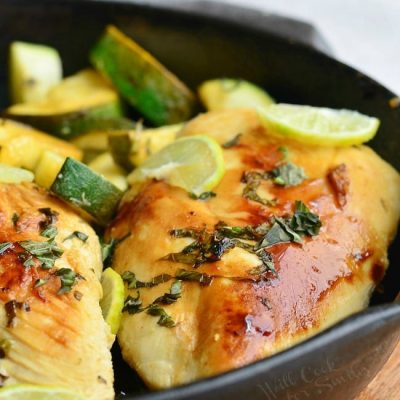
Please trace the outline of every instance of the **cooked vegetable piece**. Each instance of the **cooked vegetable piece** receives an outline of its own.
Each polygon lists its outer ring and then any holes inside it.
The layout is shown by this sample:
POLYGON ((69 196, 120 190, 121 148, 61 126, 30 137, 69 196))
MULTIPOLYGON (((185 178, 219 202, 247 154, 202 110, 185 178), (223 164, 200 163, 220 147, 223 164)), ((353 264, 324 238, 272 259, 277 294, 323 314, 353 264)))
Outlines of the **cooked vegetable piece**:
POLYGON ((56 386, 52 385, 48 386, 41 385, 23 384, 12 384, 14 385, 9 385, 1 389, 0 394, 0 400, 10 400, 14 399, 25 400, 48 400, 52 399, 63 400, 83 400, 83 397, 74 391, 61 386, 56 386))
POLYGON ((133 186, 138 187, 142 183, 149 179, 166 180, 170 185, 179 187, 198 197, 216 187, 223 177, 225 172, 225 167, 223 154, 221 146, 213 139, 204 135, 195 136, 180 138, 145 160, 145 161, 140 167, 135 169, 128 177, 128 182, 133 186))
POLYGON ((174 141, 177 137, 183 126, 183 124, 176 124, 150 129, 138 129, 134 130, 111 133, 109 137, 109 142, 111 153, 116 163, 120 165, 128 171, 137 166, 141 165, 147 157, 157 152, 174 141))
POLYGON ((65 161, 66 157, 60 155, 52 151, 45 151, 42 155, 37 166, 35 170, 35 180, 37 184, 49 190, 57 175, 60 171, 65 161))
POLYGON ((280 136, 286 137, 309 145, 330 146, 344 146, 359 145, 372 139, 375 135, 379 127, 380 123, 379 119, 367 116, 355 111, 343 109, 336 109, 288 104, 274 104, 267 108, 258 110, 259 116, 263 124, 270 132, 280 136))
POLYGON ((216 79, 203 82, 198 89, 199 96, 202 102, 208 110, 213 111, 235 108, 255 108, 259 107, 264 108, 274 103, 274 101, 267 92, 250 82, 244 80, 232 79, 216 79))
POLYGON ((47 46, 22 42, 12 42, 10 46, 9 61, 9 69, 11 98, 13 103, 35 102, 45 98, 49 89, 56 85, 62 78, 62 64, 59 54, 56 49, 47 46))
POLYGON ((99 127, 105 119, 120 119, 123 115, 117 92, 98 74, 92 70, 84 70, 74 75, 65 79, 49 91, 45 99, 37 102, 20 104, 12 106, 6 110, 6 115, 12 118, 36 127, 50 133, 63 138, 70 138, 81 133, 89 131, 99 127))
POLYGON ((34 170, 42 154, 46 150, 50 150, 65 157, 68 156, 79 160, 83 157, 81 150, 69 143, 51 136, 25 125, 6 119, 0 119, 0 163, 7 164, 13 166, 26 168, 30 170, 34 170))
POLYGON ((73 139, 71 142, 84 151, 83 162, 88 163, 101 154, 105 152, 109 149, 108 140, 109 135, 115 131, 135 129, 136 123, 125 118, 118 118, 120 119, 103 120, 99 120, 98 123, 99 128, 81 135, 73 139))
POLYGON ((124 305, 125 290, 123 281, 120 274, 116 272, 111 268, 108 268, 103 271, 101 280, 103 291, 103 296, 100 302, 104 318, 107 323, 110 327, 112 334, 117 334, 120 325, 122 314, 122 309, 124 305))
POLYGON ((195 102, 195 98, 193 94, 182 82, 151 55, 130 38, 125 35, 113 26, 108 26, 104 34, 93 49, 90 56, 93 65, 104 75, 111 80, 120 93, 129 103, 140 111, 148 120, 157 125, 171 124, 187 120, 192 114, 195 102))
POLYGON ((118 165, 116 165, 110 153, 109 152, 105 152, 93 159, 88 165, 93 170, 102 175, 109 181, 122 191, 126 190, 128 186, 126 178, 125 171, 118 165))
POLYGON ((25 169, 18 168, 3 164, 0 164, 0 183, 11 183, 32 182, 34 178, 33 173, 25 169))
POLYGON ((104 225, 110 221, 114 214, 123 193, 117 187, 97 173, 82 163, 73 159, 68 157, 62 167, 51 187, 51 191, 67 202, 83 210, 95 218, 99 224, 104 225))

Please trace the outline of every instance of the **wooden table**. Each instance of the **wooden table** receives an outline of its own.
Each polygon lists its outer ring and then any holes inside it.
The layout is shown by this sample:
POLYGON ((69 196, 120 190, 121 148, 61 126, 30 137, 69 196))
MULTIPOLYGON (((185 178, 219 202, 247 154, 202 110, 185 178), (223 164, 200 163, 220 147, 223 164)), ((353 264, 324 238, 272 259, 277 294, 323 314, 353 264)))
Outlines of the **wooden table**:
POLYGON ((356 400, 400 400, 400 342, 385 365, 375 378, 356 400))

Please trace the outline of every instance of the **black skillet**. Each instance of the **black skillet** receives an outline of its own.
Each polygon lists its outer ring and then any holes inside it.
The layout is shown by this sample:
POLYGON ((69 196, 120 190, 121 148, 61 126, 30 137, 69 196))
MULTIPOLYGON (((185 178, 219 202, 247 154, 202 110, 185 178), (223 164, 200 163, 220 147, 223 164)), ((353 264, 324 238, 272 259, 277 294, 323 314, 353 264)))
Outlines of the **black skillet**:
MULTIPOLYGON (((324 43, 308 25, 235 7, 225 7, 205 2, 169 1, 135 1, 0 0, 0 104, 2 108, 7 105, 5 58, 9 42, 16 39, 50 44, 61 51, 66 75, 88 65, 87 54, 107 23, 113 23, 132 36, 194 89, 204 79, 224 76, 244 78, 264 87, 279 101, 358 110, 366 114, 377 116, 382 122, 378 136, 370 144, 376 151, 399 170, 400 166, 400 108, 391 108, 388 103, 395 95, 361 73, 323 54, 324 43)), ((309 399, 350 400, 369 382, 387 359, 400 336, 400 304, 394 301, 400 289, 400 261, 399 236, 391 248, 391 265, 383 283, 384 291, 374 295, 371 307, 365 311, 349 318, 311 339, 270 358, 222 375, 166 391, 149 393, 132 370, 122 360, 116 347, 114 351, 114 363, 116 374, 116 388, 119 398, 156 400, 195 399, 229 399, 298 400, 309 399)))

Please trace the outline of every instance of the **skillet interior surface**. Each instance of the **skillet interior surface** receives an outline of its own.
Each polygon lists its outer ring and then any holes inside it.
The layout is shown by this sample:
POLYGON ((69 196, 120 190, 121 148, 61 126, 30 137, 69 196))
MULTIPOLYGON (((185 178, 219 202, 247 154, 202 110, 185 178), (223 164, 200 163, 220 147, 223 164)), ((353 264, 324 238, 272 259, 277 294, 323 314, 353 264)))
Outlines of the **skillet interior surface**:
MULTIPOLYGON (((88 65, 88 52, 108 23, 113 23, 133 37, 190 86, 194 88, 203 80, 215 77, 227 76, 247 79, 267 89, 277 101, 341 108, 355 109, 361 112, 378 117, 382 122, 379 133, 370 144, 379 154, 400 170, 400 108, 390 108, 389 101, 395 95, 361 73, 336 61, 320 52, 299 43, 274 35, 260 23, 260 15, 254 25, 233 8, 228 14, 221 14, 221 9, 209 8, 203 3, 194 3, 183 7, 175 6, 169 9, 167 5, 149 6, 140 1, 126 2, 54 1, 2 0, 0 4, 0 58, 2 67, 0 71, 0 108, 7 106, 7 79, 5 65, 8 44, 13 40, 22 40, 49 44, 59 49, 64 63, 64 71, 67 76, 88 65)), ((384 290, 374 295, 372 304, 392 303, 400 288, 400 270, 396 267, 400 262, 399 236, 397 237, 390 252, 391 266, 383 283, 384 290)), ((117 390, 129 393, 139 393, 146 390, 138 378, 133 378, 132 372, 121 359, 118 349, 114 349, 117 390)), ((261 365, 268 369, 268 365, 283 364, 307 345, 318 345, 318 337, 272 358, 244 369, 240 379, 244 379, 261 365)), ((389 319, 400 313, 398 307, 393 311, 385 307, 373 311, 375 316, 390 314, 389 319)), ((360 320, 355 317, 342 324, 348 331, 360 329, 360 320)), ((178 394, 171 392, 168 396, 163 398, 178 398, 178 394)), ((388 348, 394 339, 387 338, 388 348)), ((369 327, 380 330, 380 326, 369 327)))

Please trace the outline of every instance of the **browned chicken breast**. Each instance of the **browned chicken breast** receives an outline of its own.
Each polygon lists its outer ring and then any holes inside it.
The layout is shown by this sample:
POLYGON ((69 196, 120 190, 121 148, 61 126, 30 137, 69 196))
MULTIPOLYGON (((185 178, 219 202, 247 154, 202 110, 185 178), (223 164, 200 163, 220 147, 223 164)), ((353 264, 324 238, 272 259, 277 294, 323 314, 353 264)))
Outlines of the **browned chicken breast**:
POLYGON ((276 353, 313 335, 349 315, 367 306, 371 292, 387 268, 387 248, 395 233, 400 213, 400 175, 368 147, 330 148, 314 147, 287 141, 271 135, 261 124, 256 113, 250 110, 229 110, 201 115, 186 125, 183 135, 209 135, 221 144, 230 142, 224 152, 226 174, 214 191, 217 196, 195 201, 185 191, 161 181, 150 181, 142 187, 138 195, 128 194, 116 220, 108 230, 108 238, 123 239, 115 248, 113 267, 124 276, 130 287, 118 339, 125 359, 152 388, 164 388, 188 382, 236 368, 276 353))
POLYGON ((0 368, 1 385, 21 383, 64 386, 82 395, 84 399, 101 400, 114 399, 111 357, 108 347, 109 331, 103 319, 99 303, 102 293, 99 277, 102 267, 99 241, 91 227, 64 204, 32 184, 19 185, 0 184, 0 368))

